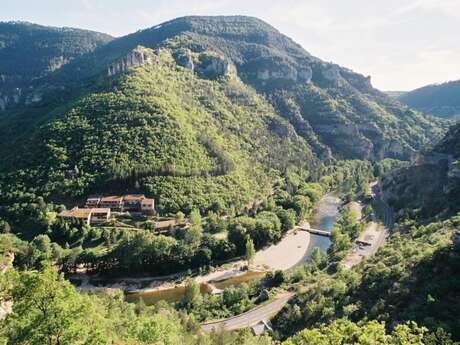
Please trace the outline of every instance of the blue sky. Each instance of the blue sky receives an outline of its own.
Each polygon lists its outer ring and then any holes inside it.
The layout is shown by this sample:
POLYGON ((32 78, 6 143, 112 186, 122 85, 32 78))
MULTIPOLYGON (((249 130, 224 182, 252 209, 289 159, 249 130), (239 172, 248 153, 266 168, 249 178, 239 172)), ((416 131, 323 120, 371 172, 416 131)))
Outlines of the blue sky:
POLYGON ((366 75, 372 75, 372 84, 383 90, 408 90, 428 84, 460 79, 460 0, 251 0, 0 0, 0 21, 24 20, 45 25, 79 27, 108 33, 117 36, 133 32, 179 16, 190 15, 223 15, 238 14, 255 16, 265 20, 298 42, 310 53, 327 61, 332 61, 366 75))

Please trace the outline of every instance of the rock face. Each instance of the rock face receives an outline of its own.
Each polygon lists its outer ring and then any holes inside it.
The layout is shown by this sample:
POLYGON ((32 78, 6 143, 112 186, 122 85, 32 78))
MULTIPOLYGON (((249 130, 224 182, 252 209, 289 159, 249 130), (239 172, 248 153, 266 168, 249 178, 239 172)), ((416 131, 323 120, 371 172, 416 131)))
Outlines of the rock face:
POLYGON ((19 104, 22 96, 22 89, 20 88, 15 88, 15 89, 9 92, 0 92, 0 111, 4 111, 9 107, 19 104))
POLYGON ((43 98, 43 94, 39 92, 35 92, 30 94, 26 97, 25 104, 25 105, 29 105, 41 102, 43 98))
POLYGON ((184 62, 184 67, 192 71, 194 71, 195 67, 195 62, 194 62, 192 53, 190 49, 185 49, 184 56, 185 61, 184 62))
POLYGON ((274 80, 278 80, 294 82, 310 82, 312 78, 313 73, 311 67, 307 65, 297 69, 294 67, 287 64, 268 68, 262 68, 257 71, 257 79, 263 82, 274 80))
POLYGON ((412 155, 411 160, 411 164, 416 166, 425 165, 437 165, 444 166, 449 169, 452 167, 453 161, 453 156, 449 154, 433 152, 425 153, 416 152, 412 155))
POLYGON ((109 77, 125 72, 130 69, 147 63, 152 64, 154 61, 154 57, 153 50, 146 48, 142 46, 138 46, 128 54, 128 55, 113 63, 108 67, 107 74, 109 77))
POLYGON ((336 83, 338 82, 341 76, 340 73, 340 68, 336 65, 327 65, 325 69, 322 70, 322 76, 327 80, 336 83))
POLYGON ((306 66, 299 70, 298 74, 299 80, 307 82, 310 82, 312 78, 313 74, 312 70, 310 66, 306 66))
POLYGON ((205 77, 214 78, 222 76, 230 76, 236 74, 236 67, 229 58, 223 55, 219 55, 213 52, 204 52, 198 56, 198 60, 195 66, 194 70, 199 74, 205 77))

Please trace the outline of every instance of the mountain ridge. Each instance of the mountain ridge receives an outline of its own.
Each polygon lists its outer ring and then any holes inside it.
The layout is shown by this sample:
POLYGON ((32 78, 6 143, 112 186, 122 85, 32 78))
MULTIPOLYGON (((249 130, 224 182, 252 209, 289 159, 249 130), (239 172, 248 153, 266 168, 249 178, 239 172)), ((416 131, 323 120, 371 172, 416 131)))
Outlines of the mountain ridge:
POLYGON ((411 91, 397 97, 398 100, 424 113, 445 118, 454 118, 460 116, 460 80, 455 80, 442 83, 428 85, 411 91))
MULTIPOLYGON (((314 176, 321 167, 320 161, 327 163, 339 159, 363 159, 378 160, 385 157, 408 159, 414 151, 436 141, 443 131, 441 121, 436 122, 401 105, 373 87, 369 78, 332 63, 327 63, 312 56, 298 44, 265 22, 249 17, 205 17, 195 16, 176 19, 129 35, 111 40, 80 56, 36 81, 36 87, 44 96, 32 107, 19 108, 0 118, 2 163, 21 175, 35 176, 29 181, 21 180, 26 185, 40 180, 41 192, 51 197, 57 190, 75 189, 74 196, 80 197, 99 184, 109 189, 120 183, 120 176, 132 185, 140 173, 147 189, 148 180, 163 176, 165 170, 181 176, 171 176, 165 184, 173 191, 189 177, 201 185, 219 161, 227 162, 225 140, 235 140, 234 157, 267 157, 266 148, 259 143, 266 139, 267 143, 279 142, 280 151, 274 150, 275 156, 268 159, 254 158, 255 176, 266 182, 271 168, 283 172, 295 162, 297 168, 310 170, 314 176), (183 121, 194 114, 189 112, 192 103, 196 107, 194 112, 205 114, 214 125, 202 130, 206 136, 217 124, 226 136, 202 139, 194 127, 200 125, 191 118, 185 127, 177 125, 194 148, 187 151, 174 162, 158 164, 153 152, 169 155, 164 148, 163 132, 155 132, 149 121, 157 115, 161 125, 166 125, 170 118, 183 121), (88 129, 88 139, 99 135, 111 138, 120 151, 101 144, 105 156, 96 157, 93 152, 86 151, 86 158, 71 153, 82 144, 73 131, 81 131, 69 121, 76 113, 75 121, 88 129), (190 173, 190 166, 184 170, 184 159, 192 160, 196 158, 212 170, 198 169, 198 176, 190 173), (138 119, 135 126, 140 132, 130 137, 117 130, 127 127, 126 119, 138 119), (255 112, 253 132, 261 137, 246 137, 245 130, 251 111, 255 112), (37 147, 48 153, 44 171, 34 155, 37 147), (119 92, 128 96, 122 109, 113 99, 119 92), (84 173, 75 181, 67 177, 74 168, 84 173), (149 135, 148 146, 140 145, 143 127, 149 135), (211 107, 210 94, 224 102, 218 107, 211 107), (49 136, 49 130, 62 131, 61 137, 70 139, 66 142, 58 136, 49 136), (234 122, 219 123, 229 113, 234 113, 234 122), (147 104, 149 100, 163 104, 155 111, 147 104), (196 89, 188 94, 175 89, 172 85, 188 91, 193 84, 196 89), (89 161, 106 162, 104 166, 84 164, 89 161), (153 99, 154 94, 164 94, 164 100, 153 99), (94 119, 88 109, 99 115, 101 119, 94 119), (146 91, 137 90, 141 84, 146 84, 146 91), (162 92, 169 89, 174 98, 162 92), (125 113, 128 118, 119 117, 116 113, 125 113), (117 135, 124 137, 125 142, 118 141, 117 135), (154 76, 158 77, 158 85, 154 86, 154 76), (118 83, 128 77, 129 83, 118 83), (41 147, 42 143, 49 143, 49 147, 41 147), (203 95, 203 90, 208 90, 209 95, 203 95)), ((247 171, 239 175, 237 185, 246 189, 256 181, 247 184, 250 175, 247 171)), ((169 210, 181 209, 179 194, 168 198, 169 210)), ((167 189, 154 187, 151 191, 160 199, 167 189)), ((239 158, 233 164, 249 167, 248 158, 239 158)), ((180 142, 171 141, 170 151, 180 152, 180 142)), ((209 202, 203 199, 192 204, 209 208, 209 202)), ((92 138, 85 144, 99 150, 92 138)), ((166 126, 171 134, 175 128, 166 126)))

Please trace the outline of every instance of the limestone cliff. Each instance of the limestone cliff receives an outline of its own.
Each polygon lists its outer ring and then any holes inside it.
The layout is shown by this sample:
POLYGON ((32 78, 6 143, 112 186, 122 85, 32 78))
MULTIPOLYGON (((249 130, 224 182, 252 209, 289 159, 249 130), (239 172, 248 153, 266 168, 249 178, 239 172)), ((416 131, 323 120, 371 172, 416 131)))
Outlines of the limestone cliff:
POLYGON ((129 70, 130 69, 147 63, 150 64, 154 63, 154 50, 146 48, 142 46, 138 46, 134 49, 124 57, 114 62, 108 67, 107 74, 110 77, 129 70))

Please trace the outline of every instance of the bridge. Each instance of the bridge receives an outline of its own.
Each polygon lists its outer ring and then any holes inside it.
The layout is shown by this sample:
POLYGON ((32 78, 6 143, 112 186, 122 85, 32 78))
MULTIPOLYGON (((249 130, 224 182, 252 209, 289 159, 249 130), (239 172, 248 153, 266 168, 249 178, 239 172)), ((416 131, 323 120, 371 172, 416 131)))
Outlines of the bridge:
POLYGON ((297 230, 309 232, 309 233, 317 235, 326 237, 330 237, 331 235, 331 233, 327 231, 323 230, 310 228, 302 227, 297 227, 297 230))

